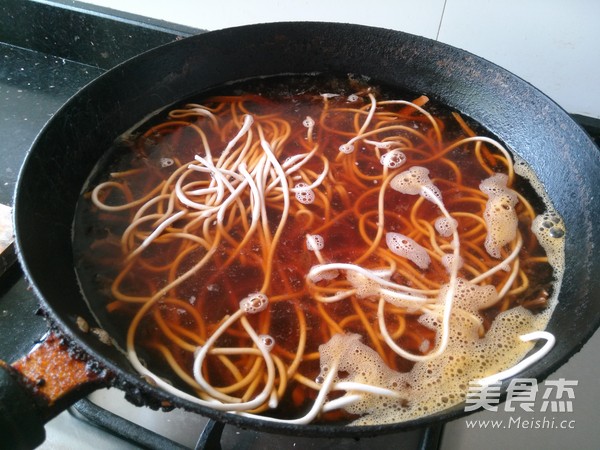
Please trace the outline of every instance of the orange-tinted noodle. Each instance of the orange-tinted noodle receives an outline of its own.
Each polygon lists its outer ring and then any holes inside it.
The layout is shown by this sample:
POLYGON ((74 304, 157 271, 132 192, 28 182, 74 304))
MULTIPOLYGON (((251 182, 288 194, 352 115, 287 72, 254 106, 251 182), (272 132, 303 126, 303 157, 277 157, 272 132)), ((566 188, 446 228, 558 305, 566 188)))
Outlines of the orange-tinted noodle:
MULTIPOLYGON (((483 339, 498 314, 522 305, 535 313, 544 310, 553 291, 553 270, 530 227, 544 206, 525 180, 515 173, 511 156, 488 140, 476 138, 486 133, 465 118, 419 95, 399 97, 356 80, 327 81, 285 79, 247 83, 172 109, 121 140, 93 176, 79 206, 74 235, 82 288, 100 321, 130 357, 139 361, 147 377, 165 381, 201 401, 217 401, 226 410, 290 419, 311 415, 307 421, 353 420, 363 414, 349 408, 323 408, 319 390, 326 385, 328 402, 359 391, 331 387, 343 381, 347 370, 340 370, 333 382, 332 367, 324 368, 319 349, 336 335, 358 335, 391 371, 407 375, 418 361, 405 358, 389 345, 389 338, 404 351, 419 357, 443 350, 443 316, 453 298, 444 297, 443 289, 461 280, 474 280, 499 265, 505 265, 474 284, 494 287, 499 294, 493 302, 475 310, 455 309, 450 316, 450 330, 456 319, 477 331, 475 339, 483 339), (518 222, 515 237, 500 245, 498 258, 486 251, 488 198, 479 184, 495 174, 506 174, 507 188, 519 194, 514 208, 518 222), (412 195, 393 188, 395 177, 413 167, 424 167, 441 200, 431 199, 425 188, 412 195), (392 252, 385 241, 392 233, 403 235, 425 251, 430 262, 422 268, 410 258, 392 252), (444 236, 435 228, 444 210, 457 222, 444 236), (369 271, 390 285, 370 281, 353 266, 369 271), (321 280, 313 271, 328 264, 347 265, 323 271, 321 280), (504 262, 522 242, 517 258, 504 262), (461 262, 453 263, 452 255, 460 255, 461 262), (428 314, 438 325, 422 318, 428 314)), ((507 368, 482 365, 473 371, 482 377, 507 368)), ((401 409, 417 401, 403 390, 395 408, 401 409)))

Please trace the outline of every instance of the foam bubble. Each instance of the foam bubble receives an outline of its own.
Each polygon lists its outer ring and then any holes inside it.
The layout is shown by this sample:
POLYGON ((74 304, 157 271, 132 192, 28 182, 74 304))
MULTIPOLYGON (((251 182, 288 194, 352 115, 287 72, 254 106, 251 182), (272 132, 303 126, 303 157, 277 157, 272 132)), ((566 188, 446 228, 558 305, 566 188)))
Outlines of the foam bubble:
POLYGON ((240 301, 240 309, 249 314, 254 314, 265 310, 268 305, 268 299, 266 295, 260 292, 256 292, 251 294, 240 301))
POLYGON ((315 199, 315 195, 313 190, 309 188, 306 183, 298 183, 293 187, 296 191, 296 198, 300 203, 305 204, 312 204, 315 199))
POLYGON ((263 335, 259 335, 259 338, 261 343, 268 352, 269 352, 274 348, 275 344, 275 340, 272 336, 265 334, 261 334, 263 335))
POLYGON ((514 155, 515 162, 514 169, 517 174, 528 180, 535 191, 540 196, 546 207, 546 212, 535 218, 532 224, 532 230, 535 235, 547 254, 548 260, 554 271, 555 279, 551 297, 548 302, 548 306, 540 316, 548 320, 557 303, 564 272, 565 258, 565 241, 567 231, 559 213, 554 208, 548 196, 543 184, 539 179, 536 174, 526 162, 517 155, 514 155), (560 238, 553 237, 547 231, 553 227, 540 229, 540 224, 548 220, 563 232, 560 238))
POLYGON ((311 251, 320 250, 324 249, 324 240, 322 236, 317 234, 313 235, 307 235, 306 240, 307 249, 311 251))
POLYGON ((307 128, 313 127, 315 124, 314 120, 309 116, 307 116, 302 123, 303 123, 303 126, 307 128))
POLYGON ((442 195, 440 190, 433 183, 428 185, 424 185, 421 189, 420 195, 427 200, 433 203, 437 203, 442 201, 442 195))
POLYGON ((406 161, 406 155, 402 152, 400 150, 394 149, 381 156, 380 161, 382 165, 388 168, 394 169, 399 167, 403 165, 406 161))
POLYGON ((347 280, 349 281, 356 290, 356 294, 355 295, 359 298, 365 298, 369 297, 378 296, 380 292, 381 287, 379 283, 369 278, 358 272, 354 271, 348 271, 346 275, 347 280))
POLYGON ((496 258, 501 258, 501 249, 507 244, 514 240, 516 236, 518 223, 518 218, 514 207, 518 200, 517 194, 511 189, 507 187, 507 176, 504 174, 496 174, 480 182, 480 190, 488 196, 488 199, 484 213, 484 218, 487 228, 487 232, 486 239, 484 243, 485 248, 489 255, 496 258))
MULTIPOLYGON (((384 387, 397 392, 406 383, 406 376, 389 368, 376 351, 361 342, 361 336, 357 334, 336 334, 325 344, 319 346, 321 372, 318 378, 323 380, 332 367, 336 367, 338 375, 334 376, 334 384, 341 381, 367 384, 373 386, 384 387), (344 373, 344 378, 339 377, 339 373, 344 373)), ((383 400, 394 410, 402 407, 403 399, 390 397, 367 393, 362 393, 362 399, 344 408, 350 413, 361 414, 377 413, 381 408, 381 404, 383 400)))
MULTIPOLYGON (((441 258, 441 262, 449 273, 452 273, 453 263, 454 265, 455 256, 452 254, 446 254, 441 258)), ((459 254, 457 264, 457 269, 461 269, 464 264, 464 260, 459 254)))
POLYGON ((171 158, 170 158, 165 157, 161 158, 159 163, 162 169, 170 166, 174 164, 174 160, 171 158))
POLYGON ((441 192, 433 183, 429 177, 429 171, 427 168, 419 166, 414 166, 409 169, 397 175, 391 180, 390 185, 391 188, 402 193, 410 195, 420 195, 430 201, 435 203, 442 200, 441 192))
POLYGON ((429 178, 429 171, 426 167, 414 166, 409 169, 397 175, 391 180, 390 185, 391 188, 402 193, 412 195, 416 195, 420 194, 422 186, 432 184, 431 180, 429 178))
POLYGON ((562 273, 564 261, 565 227, 563 222, 559 215, 553 211, 550 210, 536 217, 532 223, 532 230, 535 235, 547 254, 549 262, 557 272, 562 273))
MULTIPOLYGON (((468 317, 460 307, 454 308, 448 347, 444 353, 438 357, 430 360, 416 363, 409 373, 396 373, 388 378, 386 371, 382 377, 373 376, 371 380, 379 382, 378 386, 394 390, 405 400, 401 406, 392 399, 379 396, 376 402, 373 397, 353 405, 346 411, 362 415, 352 425, 369 425, 393 423, 414 419, 443 410, 464 401, 468 385, 471 381, 500 371, 513 366, 532 348, 533 343, 520 341, 519 336, 539 328, 540 324, 537 317, 522 307, 513 308, 498 315, 485 337, 479 338, 478 332, 479 328, 478 324, 468 317)), ((426 314, 430 326, 439 331, 441 322, 435 314, 426 314)), ((367 363, 375 366, 375 362, 363 360, 354 360, 344 354, 346 360, 352 361, 355 365, 367 363)), ((424 341, 419 344, 425 350, 433 345, 424 341)))
POLYGON ((354 150, 354 145, 347 143, 345 144, 340 145, 339 150, 341 152, 345 154, 349 154, 353 152, 354 150))
POLYGON ((435 229, 440 235, 444 237, 448 237, 452 235, 455 230, 457 229, 458 223, 455 219, 443 216, 436 219, 434 225, 435 229))
MULTIPOLYGON (((479 310, 487 308, 498 302, 498 294, 494 285, 480 285, 472 283, 465 279, 459 277, 455 286, 454 305, 457 307, 478 315, 479 310)), ((445 284, 440 291, 440 298, 444 298, 446 292, 448 288, 445 284)))
POLYGON ((386 235, 386 243, 389 249, 395 254, 406 258, 416 264, 420 269, 428 269, 431 259, 424 247, 423 247, 412 239, 399 233, 389 232, 386 235))

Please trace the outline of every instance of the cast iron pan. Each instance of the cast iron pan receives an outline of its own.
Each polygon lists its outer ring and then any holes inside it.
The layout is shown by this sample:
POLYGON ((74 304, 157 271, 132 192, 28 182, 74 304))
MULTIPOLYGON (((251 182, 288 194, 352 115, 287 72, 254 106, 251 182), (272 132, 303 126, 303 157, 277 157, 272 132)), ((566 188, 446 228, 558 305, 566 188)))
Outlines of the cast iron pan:
POLYGON ((79 92, 50 121, 31 148, 20 174, 15 197, 15 227, 19 258, 25 274, 62 339, 52 338, 42 345, 42 357, 30 356, 10 366, 3 364, 2 437, 31 446, 43 440, 43 423, 67 405, 99 385, 114 385, 126 389, 131 400, 155 407, 179 406, 231 424, 270 432, 315 436, 367 436, 398 431, 453 419, 464 413, 462 406, 405 423, 368 427, 343 427, 332 425, 284 425, 229 415, 198 406, 159 391, 141 380, 121 353, 99 341, 93 333, 82 331, 75 322, 80 315, 97 328, 81 296, 74 272, 71 242, 71 228, 75 205, 84 182, 97 160, 116 137, 156 110, 224 82, 268 75, 317 72, 367 75, 380 82, 427 95, 479 121, 533 167, 567 226, 566 269, 560 300, 548 328, 557 338, 557 345, 547 357, 520 375, 542 380, 580 349, 600 324, 600 259, 596 253, 600 249, 599 152, 587 135, 557 105, 527 83, 491 63, 456 48, 400 32, 354 25, 322 23, 276 23, 228 29, 199 35, 152 50, 113 69, 79 92), (72 383, 64 392, 49 392, 54 375, 44 375, 48 360, 59 361, 51 353, 63 351, 70 348, 72 363, 60 363, 53 369, 72 383), (33 397, 22 387, 27 384, 37 392, 33 397), (25 372, 26 380, 12 368, 25 372))

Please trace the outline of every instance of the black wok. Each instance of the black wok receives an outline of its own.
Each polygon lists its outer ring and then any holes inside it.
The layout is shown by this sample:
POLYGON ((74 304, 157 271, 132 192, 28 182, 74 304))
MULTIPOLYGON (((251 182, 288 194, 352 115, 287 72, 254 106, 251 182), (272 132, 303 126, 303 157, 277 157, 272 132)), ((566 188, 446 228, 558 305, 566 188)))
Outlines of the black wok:
MULTIPOLYGON (((600 324, 600 260, 595 252, 600 248, 600 190, 598 181, 600 154, 590 139, 562 109, 529 84, 489 62, 447 45, 399 32, 353 25, 318 23, 278 23, 235 28, 203 34, 152 50, 109 71, 73 97, 44 128, 27 156, 19 178, 15 199, 15 228, 19 258, 25 274, 57 330, 104 371, 96 374, 93 384, 110 384, 125 388, 136 401, 154 406, 175 405, 239 426, 280 433, 327 436, 365 436, 403 430, 452 419, 464 414, 462 405, 414 421, 374 427, 343 427, 332 425, 285 425, 228 415, 180 400, 145 383, 120 353, 79 328, 75 318, 82 317, 95 326, 76 282, 71 244, 71 228, 76 203, 83 184, 94 165, 115 138, 153 112, 175 102, 228 81, 275 74, 320 72, 367 75, 378 81, 430 96, 479 121, 532 166, 567 226, 566 270, 558 304, 548 328, 557 337, 557 344, 548 356, 520 375, 543 380, 579 350, 600 324)), ((19 400, 21 405, 29 404, 31 408, 2 405, 18 424, 17 411, 28 417, 39 415, 39 427, 48 416, 29 400, 19 400)), ((3 367, 4 384, 14 386, 15 372, 3 367)), ((69 398, 84 394, 85 387, 69 398)), ((22 389, 13 396, 24 396, 22 389)))

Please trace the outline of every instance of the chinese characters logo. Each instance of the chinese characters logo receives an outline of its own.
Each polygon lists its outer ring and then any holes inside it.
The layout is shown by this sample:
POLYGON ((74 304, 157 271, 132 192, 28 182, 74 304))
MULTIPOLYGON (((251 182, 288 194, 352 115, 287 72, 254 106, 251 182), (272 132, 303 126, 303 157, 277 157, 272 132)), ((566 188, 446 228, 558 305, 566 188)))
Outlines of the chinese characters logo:
MULTIPOLYGON (((536 379, 528 378, 515 378, 508 384, 506 400, 503 411, 510 412, 520 410, 533 413, 536 399, 540 393, 542 401, 539 412, 573 412, 574 387, 578 385, 578 381, 561 378, 557 380, 546 380, 544 389, 540 389, 536 379)), ((482 385, 472 380, 467 393, 465 411, 469 412, 481 408, 491 411, 498 411, 501 393, 501 382, 482 385)))

